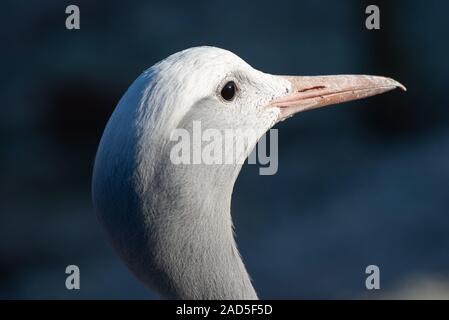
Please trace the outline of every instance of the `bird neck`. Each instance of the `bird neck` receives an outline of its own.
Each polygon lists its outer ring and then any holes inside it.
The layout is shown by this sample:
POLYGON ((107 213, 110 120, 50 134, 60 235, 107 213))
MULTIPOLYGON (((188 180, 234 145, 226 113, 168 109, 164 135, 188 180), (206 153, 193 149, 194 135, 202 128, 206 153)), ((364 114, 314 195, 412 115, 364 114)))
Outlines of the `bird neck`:
POLYGON ((241 164, 223 165, 176 165, 171 162, 163 130, 169 127, 165 122, 151 120, 161 113, 146 106, 162 106, 158 101, 146 102, 151 91, 148 87, 147 80, 144 76, 132 86, 122 99, 108 123, 98 149, 95 162, 92 187, 94 205, 100 221, 108 234, 112 244, 136 276, 146 284, 168 298, 191 299, 258 299, 235 243, 230 210, 233 187, 241 168, 241 164))
POLYGON ((142 208, 145 218, 151 255, 151 283, 164 295, 171 298, 188 299, 258 299, 234 241, 232 220, 230 211, 232 190, 242 165, 174 165, 168 161, 164 164, 157 167, 163 169, 154 174, 150 181, 146 181, 148 187, 141 196, 146 206, 142 208))

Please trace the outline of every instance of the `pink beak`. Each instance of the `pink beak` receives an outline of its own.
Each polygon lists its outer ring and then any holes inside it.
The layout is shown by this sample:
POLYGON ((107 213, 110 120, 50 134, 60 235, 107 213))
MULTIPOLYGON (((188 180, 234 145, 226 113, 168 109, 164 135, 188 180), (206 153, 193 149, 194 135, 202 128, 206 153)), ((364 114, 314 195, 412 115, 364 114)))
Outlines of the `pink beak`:
POLYGON ((379 94, 398 88, 406 91, 406 88, 398 82, 392 79, 378 76, 358 75, 339 75, 335 76, 280 76, 291 82, 291 89, 287 95, 273 100, 269 105, 280 108, 280 113, 278 121, 282 121, 296 113, 335 104, 360 99, 379 94))

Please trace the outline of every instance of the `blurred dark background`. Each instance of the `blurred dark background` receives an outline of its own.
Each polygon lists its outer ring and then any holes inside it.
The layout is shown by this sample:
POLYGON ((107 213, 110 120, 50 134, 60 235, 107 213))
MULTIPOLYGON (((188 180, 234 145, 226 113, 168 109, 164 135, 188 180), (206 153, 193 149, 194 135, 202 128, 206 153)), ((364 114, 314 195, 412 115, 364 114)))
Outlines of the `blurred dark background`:
POLYGON ((239 247, 261 298, 449 298, 449 107, 448 103, 449 3, 437 0, 417 1, 259 1, 250 3, 222 1, 44 1, 2 1, 0 13, 1 66, 0 103, 0 298, 154 298, 158 297, 138 282, 114 253, 95 218, 90 197, 90 179, 95 152, 103 129, 118 100, 130 84, 143 70, 172 53, 192 46, 211 45, 231 50, 258 69, 275 74, 325 74, 360 73, 390 76, 407 85, 408 93, 396 91, 362 101, 305 113, 279 125, 279 172, 273 176, 259 176, 257 166, 245 166, 237 182, 233 200, 233 213, 239 247), (381 272, 381 290, 374 292, 365 290, 365 267, 370 264, 379 265, 381 272), (65 290, 65 266, 75 264, 81 268, 81 291, 65 290), (65 28, 65 7, 77 3, 81 12, 81 30, 70 31, 65 28), (365 7, 377 3, 381 13, 381 30, 370 31, 365 28, 365 7))

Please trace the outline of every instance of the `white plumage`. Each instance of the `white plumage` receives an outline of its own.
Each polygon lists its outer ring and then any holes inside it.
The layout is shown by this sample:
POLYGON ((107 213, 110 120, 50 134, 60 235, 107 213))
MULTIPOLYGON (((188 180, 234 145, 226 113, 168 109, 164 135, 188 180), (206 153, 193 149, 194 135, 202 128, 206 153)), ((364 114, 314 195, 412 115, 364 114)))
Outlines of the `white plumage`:
MULTIPOLYGON (((93 176, 93 200, 99 218, 115 247, 130 269, 146 284, 167 298, 196 299, 258 299, 234 241, 230 209, 233 187, 243 161, 230 164, 175 165, 170 160, 170 150, 173 144, 169 136, 174 129, 181 128, 191 131, 193 121, 200 121, 204 129, 236 129, 255 128, 260 132, 265 132, 278 122, 298 112, 323 106, 365 97, 403 86, 391 79, 371 76, 296 77, 274 76, 254 69, 238 57, 228 51, 212 47, 196 47, 174 54, 145 71, 130 87, 120 101, 106 127, 97 152, 93 176), (221 88, 231 81, 237 85, 235 96, 230 102, 221 97, 221 88)), ((240 156, 244 158, 256 143, 256 138, 240 156)))

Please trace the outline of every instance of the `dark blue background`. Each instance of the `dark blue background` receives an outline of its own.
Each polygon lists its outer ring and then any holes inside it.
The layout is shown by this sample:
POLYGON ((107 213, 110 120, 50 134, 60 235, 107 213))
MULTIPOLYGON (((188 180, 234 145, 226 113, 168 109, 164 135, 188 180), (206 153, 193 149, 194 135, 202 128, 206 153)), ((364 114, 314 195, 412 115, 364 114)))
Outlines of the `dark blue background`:
POLYGON ((233 200, 233 213, 239 247, 261 298, 310 298, 449 297, 449 107, 448 103, 449 3, 444 1, 256 1, 252 2, 226 1, 75 1, 81 11, 81 30, 65 30, 65 7, 73 2, 49 1, 2 1, 0 17, 0 92, 1 96, 0 115, 0 298, 152 298, 156 297, 133 277, 109 245, 94 215, 90 198, 91 171, 96 148, 106 121, 129 84, 145 69, 172 53, 192 46, 213 45, 233 51, 255 67, 268 73, 310 75, 319 74, 361 73, 391 76, 408 86, 407 94, 397 91, 362 101, 305 113, 279 125, 279 173, 274 176, 258 176, 257 166, 245 166, 237 182, 233 200), (381 290, 373 293, 365 289, 365 266, 376 263, 381 269, 381 290), (365 27, 365 6, 376 3, 381 9, 381 31, 368 31, 365 27), (81 269, 81 291, 65 290, 65 266, 76 263, 81 269))

